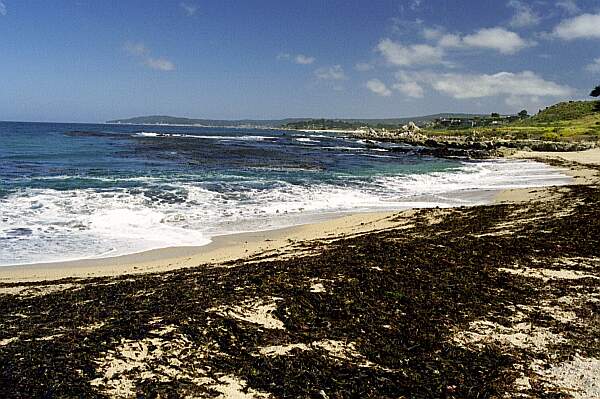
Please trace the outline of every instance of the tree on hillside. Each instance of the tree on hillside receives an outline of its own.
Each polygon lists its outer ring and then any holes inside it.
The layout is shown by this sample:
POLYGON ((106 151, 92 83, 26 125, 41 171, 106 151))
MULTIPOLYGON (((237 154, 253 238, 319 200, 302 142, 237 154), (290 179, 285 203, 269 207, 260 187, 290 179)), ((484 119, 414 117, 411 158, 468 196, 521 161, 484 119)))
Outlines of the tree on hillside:
POLYGON ((596 86, 592 91, 589 96, 598 97, 600 96, 600 86, 596 86))
POLYGON ((528 111, 524 109, 525 110, 520 111, 518 114, 518 115, 521 119, 525 119, 525 118, 529 117, 528 111))

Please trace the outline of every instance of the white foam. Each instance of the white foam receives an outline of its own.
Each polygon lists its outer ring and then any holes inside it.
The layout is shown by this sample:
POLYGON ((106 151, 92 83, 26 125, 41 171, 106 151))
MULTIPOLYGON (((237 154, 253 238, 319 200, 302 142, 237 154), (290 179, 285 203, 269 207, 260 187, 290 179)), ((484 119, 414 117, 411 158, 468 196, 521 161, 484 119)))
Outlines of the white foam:
POLYGON ((312 143, 319 143, 319 141, 318 140, 314 140, 310 138, 304 137, 295 137, 294 139, 299 142, 312 143))
POLYGON ((455 193, 471 190, 489 190, 564 184, 571 181, 558 170, 539 163, 516 161, 466 163, 452 171, 380 177, 365 181, 353 176, 340 176, 340 184, 300 185, 282 181, 269 182, 271 189, 250 188, 249 181, 241 179, 229 182, 228 193, 221 193, 209 190, 200 183, 188 178, 162 183, 163 189, 176 191, 182 200, 177 202, 157 201, 143 189, 117 189, 99 192, 89 189, 62 191, 46 189, 28 189, 11 195, 0 200, 0 265, 33 263, 131 253, 162 247, 206 245, 214 235, 228 233, 275 228, 305 222, 325 213, 393 209, 413 207, 471 205, 479 203, 476 198, 466 199, 455 193))
POLYGON ((240 141, 257 141, 272 140, 277 139, 277 137, 269 136, 262 136, 250 135, 236 136, 230 135, 226 136, 220 135, 195 135, 191 134, 169 133, 143 132, 139 132, 132 135, 138 137, 155 137, 178 138, 190 138, 210 140, 240 141))
POLYGON ((147 132, 141 132, 134 134, 134 136, 143 137, 158 137, 164 135, 163 133, 147 132))

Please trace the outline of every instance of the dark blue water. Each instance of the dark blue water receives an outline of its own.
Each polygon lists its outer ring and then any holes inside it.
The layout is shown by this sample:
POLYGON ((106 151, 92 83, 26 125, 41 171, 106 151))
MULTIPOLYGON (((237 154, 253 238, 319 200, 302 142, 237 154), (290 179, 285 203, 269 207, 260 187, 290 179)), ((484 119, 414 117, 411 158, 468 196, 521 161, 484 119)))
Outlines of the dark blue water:
POLYGON ((271 130, 160 126, 14 123, 0 122, 0 265, 60 260, 128 253, 169 246, 206 244, 217 234, 263 229, 305 222, 325 213, 421 206, 449 206, 465 200, 454 195, 458 191, 546 184, 563 180, 561 175, 542 165, 518 162, 470 162, 417 156, 410 152, 393 150, 395 146, 383 143, 370 143, 340 134, 294 132, 271 130))

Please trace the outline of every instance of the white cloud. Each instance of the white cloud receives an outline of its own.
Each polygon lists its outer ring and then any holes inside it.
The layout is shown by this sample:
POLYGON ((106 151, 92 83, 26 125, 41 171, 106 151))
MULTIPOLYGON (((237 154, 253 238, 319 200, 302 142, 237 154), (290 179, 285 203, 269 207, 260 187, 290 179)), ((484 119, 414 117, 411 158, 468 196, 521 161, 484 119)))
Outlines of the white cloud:
POLYGON ((496 28, 487 28, 479 30, 473 34, 467 35, 462 38, 462 42, 467 46, 472 47, 490 49, 496 50, 503 54, 513 54, 531 45, 516 33, 497 26, 496 28))
POLYGON ((561 8, 571 15, 577 14, 580 12, 580 8, 574 0, 561 0, 563 1, 558 1, 556 4, 557 7, 561 8))
POLYGON ((198 9, 199 8, 195 5, 190 3, 185 2, 181 2, 180 5, 180 6, 183 10, 188 16, 192 16, 195 15, 198 9))
POLYGON ((6 16, 7 14, 7 9, 3 1, 0 1, 0 16, 6 16))
POLYGON ((334 65, 336 66, 326 67, 320 68, 315 71, 315 75, 318 79, 323 80, 345 80, 346 76, 343 68, 339 65, 334 65))
POLYGON ((600 75, 600 57, 597 57, 592 63, 587 65, 585 68, 588 72, 595 73, 599 73, 600 75))
POLYGON ((459 35, 455 34, 445 34, 439 38, 438 45, 442 47, 449 48, 457 48, 465 46, 462 40, 462 39, 459 35))
POLYGON ((358 71, 361 72, 366 72, 371 70, 374 68, 372 64, 368 63, 360 62, 361 63, 357 63, 354 68, 358 71))
POLYGON ((525 48, 533 45, 534 43, 527 41, 518 34, 514 32, 501 27, 485 28, 479 30, 471 34, 465 35, 454 33, 448 33, 442 28, 437 27, 435 28, 427 28, 423 29, 422 33, 425 38, 429 40, 433 40, 437 42, 437 48, 443 49, 456 48, 477 48, 495 50, 503 54, 513 54, 525 48))
POLYGON ((430 83, 434 89, 449 95, 457 99, 481 98, 501 95, 520 96, 546 96, 561 97, 568 96, 572 90, 568 87, 560 85, 554 82, 545 80, 533 72, 529 71, 525 71, 520 73, 502 72, 493 75, 483 74, 443 74, 432 77, 430 83))
POLYGON ((418 73, 413 76, 403 71, 399 71, 396 75, 398 82, 392 86, 395 89, 409 97, 414 98, 420 98, 424 97, 424 91, 423 87, 419 84, 417 80, 419 77, 418 73))
POLYGON ((175 67, 174 63, 167 59, 163 58, 154 58, 148 57, 145 61, 144 63, 149 67, 156 70, 165 71, 171 71, 175 69, 175 67))
POLYGON ((565 40, 570 40, 582 38, 583 39, 596 39, 600 38, 600 14, 582 14, 582 15, 562 21, 561 23, 554 28, 553 32, 554 36, 558 37, 565 40))
POLYGON ((435 64, 441 64, 444 53, 443 49, 425 44, 419 44, 406 46, 386 38, 386 39, 381 40, 377 47, 377 49, 384 57, 388 62, 394 65, 403 66, 435 64))
POLYGON ((300 54, 299 54, 295 56, 294 61, 298 64, 303 65, 307 65, 312 64, 315 62, 315 58, 313 57, 308 56, 300 54))
POLYGON ((531 6, 521 1, 517 0, 510 0, 507 5, 515 10, 515 14, 510 22, 510 25, 517 28, 522 27, 534 26, 540 23, 541 17, 533 10, 531 6))
POLYGON ((139 42, 126 42, 123 47, 126 52, 130 55, 139 59, 141 59, 143 64, 153 69, 163 71, 171 71, 175 69, 175 64, 171 61, 165 58, 155 58, 150 55, 150 51, 143 43, 139 42))
POLYGON ((397 90, 411 98, 420 98, 424 97, 424 90, 421 85, 416 82, 401 82, 394 85, 393 87, 397 90))
POLYGON ((372 79, 372 80, 367 81, 366 86, 369 90, 378 95, 387 97, 391 95, 392 93, 382 81, 378 79, 372 79))
POLYGON ((414 97, 422 97, 424 84, 436 91, 448 95, 456 99, 473 99, 489 97, 506 96, 507 100, 516 103, 518 99, 531 99, 535 97, 565 97, 570 95, 573 91, 570 87, 546 80, 535 73, 530 71, 524 71, 519 73, 503 72, 492 74, 466 74, 452 73, 412 72, 401 71, 397 73, 398 84, 392 87, 414 97))

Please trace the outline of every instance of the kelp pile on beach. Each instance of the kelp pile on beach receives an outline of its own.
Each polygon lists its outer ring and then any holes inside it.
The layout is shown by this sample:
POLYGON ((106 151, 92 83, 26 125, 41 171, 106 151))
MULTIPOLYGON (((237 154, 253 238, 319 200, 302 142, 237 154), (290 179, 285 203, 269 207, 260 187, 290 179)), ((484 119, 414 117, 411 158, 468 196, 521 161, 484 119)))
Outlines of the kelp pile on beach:
POLYGON ((587 397, 597 391, 600 346, 600 191, 592 185, 556 189, 551 198, 537 202, 440 210, 420 210, 409 218, 398 214, 396 228, 336 239, 304 243, 305 256, 248 260, 222 265, 211 265, 160 274, 37 283, 0 285, 0 386, 0 396, 21 398, 42 397, 286 397, 339 398, 352 397, 469 398, 513 397, 519 394, 539 398, 587 397))

